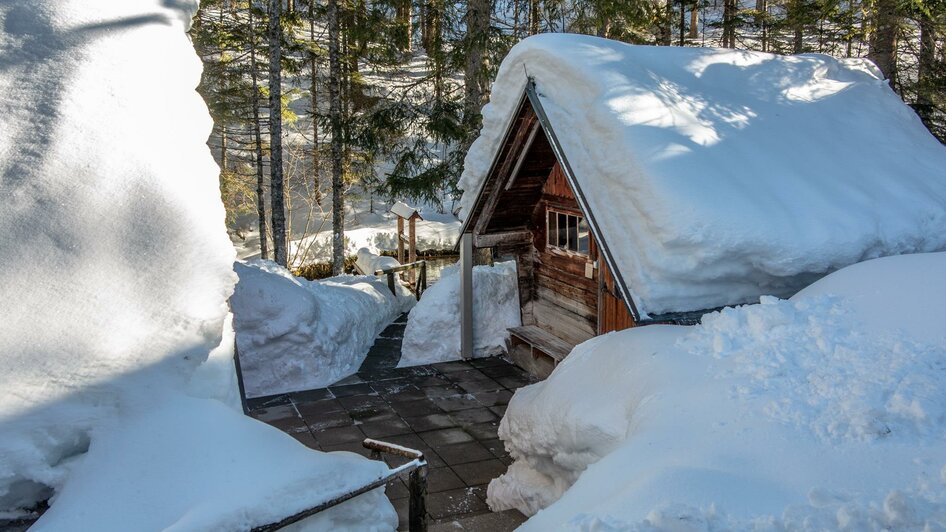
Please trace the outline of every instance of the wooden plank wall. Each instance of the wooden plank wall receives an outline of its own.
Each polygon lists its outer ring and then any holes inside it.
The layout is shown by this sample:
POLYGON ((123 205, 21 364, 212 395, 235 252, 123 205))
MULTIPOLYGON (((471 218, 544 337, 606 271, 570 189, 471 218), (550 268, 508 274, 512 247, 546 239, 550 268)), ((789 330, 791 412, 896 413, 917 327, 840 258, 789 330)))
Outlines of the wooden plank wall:
POLYGON ((598 307, 598 280, 596 271, 591 279, 585 276, 586 264, 593 261, 597 250, 592 240, 590 247, 591 256, 583 256, 566 252, 546 246, 546 212, 549 207, 581 216, 579 206, 558 164, 556 164, 544 186, 542 196, 533 215, 534 234, 533 245, 533 269, 534 293, 530 310, 535 324, 574 345, 597 335, 598 307))
POLYGON ((620 330, 633 327, 635 323, 616 287, 614 280, 603 258, 599 258, 600 292, 598 313, 599 334, 620 330))

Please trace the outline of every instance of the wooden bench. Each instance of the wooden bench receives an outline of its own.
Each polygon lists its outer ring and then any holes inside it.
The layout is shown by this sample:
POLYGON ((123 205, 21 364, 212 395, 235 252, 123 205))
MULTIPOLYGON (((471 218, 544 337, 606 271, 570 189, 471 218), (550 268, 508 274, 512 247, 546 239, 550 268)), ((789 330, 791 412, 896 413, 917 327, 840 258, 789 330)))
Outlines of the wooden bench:
POLYGON ((536 358, 542 355, 546 356, 552 359, 554 366, 564 359, 571 351, 574 346, 537 326, 529 325, 509 329, 513 348, 519 345, 524 345, 529 347, 531 355, 536 358))

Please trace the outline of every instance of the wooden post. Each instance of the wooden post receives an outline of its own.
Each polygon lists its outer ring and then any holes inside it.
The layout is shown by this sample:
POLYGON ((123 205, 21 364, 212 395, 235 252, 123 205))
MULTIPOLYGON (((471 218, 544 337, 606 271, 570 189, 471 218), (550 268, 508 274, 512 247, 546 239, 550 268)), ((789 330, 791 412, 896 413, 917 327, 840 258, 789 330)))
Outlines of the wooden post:
POLYGON ((397 259, 400 264, 404 264, 404 219, 398 215, 397 228, 397 248, 398 252, 397 259))
POLYGON ((425 461, 422 465, 410 472, 409 477, 409 531, 414 532, 427 532, 426 512, 427 472, 428 467, 425 461))
POLYGON ((461 237, 461 254, 460 258, 461 282, 461 355, 462 359, 470 359, 473 355, 473 289, 472 285, 473 269, 473 233, 464 233, 461 237))
MULTIPOLYGON (((409 262, 412 263, 416 262, 417 258, 416 253, 416 235, 415 231, 416 227, 415 223, 417 216, 415 215, 409 219, 409 245, 408 249, 409 253, 409 262)), ((415 273, 413 269, 409 273, 409 282, 413 283, 415 279, 415 273)))

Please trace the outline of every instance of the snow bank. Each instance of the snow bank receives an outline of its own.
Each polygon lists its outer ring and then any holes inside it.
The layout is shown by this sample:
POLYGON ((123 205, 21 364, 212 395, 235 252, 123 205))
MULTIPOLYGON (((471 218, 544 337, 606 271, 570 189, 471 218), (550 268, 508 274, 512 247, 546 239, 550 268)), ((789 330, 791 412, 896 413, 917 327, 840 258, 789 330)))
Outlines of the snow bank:
POLYGON ((502 63, 484 112, 481 136, 470 148, 459 185, 463 190, 461 217, 467 217, 520 98, 528 75, 534 77, 543 106, 622 275, 643 313, 697 310, 750 302, 767 293, 787 297, 829 271, 878 256, 946 249, 946 151, 882 79, 877 69, 864 59, 835 59, 820 55, 783 56, 736 50, 635 46, 588 36, 548 34, 531 37, 516 45, 502 63))
POLYGON ((516 461, 507 474, 489 485, 489 501, 494 510, 514 506, 533 515, 524 530, 563 528, 611 530, 720 529, 913 529, 946 527, 946 375, 946 338, 933 307, 939 305, 946 289, 946 253, 881 258, 834 273, 788 301, 765 297, 761 303, 706 315, 701 326, 648 326, 598 337, 577 347, 547 381, 521 389, 513 398, 499 432, 516 461))
POLYGON ((367 248, 362 248, 358 250, 356 257, 356 265, 358 269, 366 275, 373 275, 376 271, 395 267, 401 265, 396 259, 392 257, 376 255, 367 248))
MULTIPOLYGON (((32 531, 88 530, 243 530, 277 521, 347 492, 354 485, 364 485, 386 474, 386 465, 349 453, 323 453, 310 451, 286 434, 265 426, 217 402, 180 397, 153 398, 157 405, 122 413, 115 423, 100 427, 86 458, 75 469, 76 480, 58 494, 54 504, 32 531)), ((306 530, 395 530, 398 517, 380 489, 304 521, 306 530)))
MULTIPOLYGON (((402 354, 399 367, 418 365, 460 359, 460 275, 458 264, 442 269, 440 280, 428 289, 409 315, 402 346, 402 354)), ((490 356, 504 352, 506 348, 507 329, 521 325, 518 297, 518 285, 515 262, 503 262, 488 266, 474 266, 473 271, 474 301, 473 316, 474 332, 473 336, 474 356, 490 356)))
POLYGON ((270 261, 235 262, 239 281, 230 302, 234 315, 236 333, 246 394, 251 397, 324 387, 356 372, 378 334, 395 319, 414 305, 414 296, 400 285, 398 297, 392 295, 385 279, 372 276, 339 276, 317 281, 310 281, 294 276, 287 270, 270 261))
MULTIPOLYGON (((246 418, 232 407, 239 404, 233 368, 233 338, 227 305, 236 277, 231 269, 235 253, 226 235, 216 167, 205 144, 212 125, 204 103, 195 91, 202 67, 185 33, 197 2, 157 0, 61 0, 53 2, 1 2, 0 9, 0 185, 5 197, 0 213, 0 286, 3 303, 0 348, 0 519, 29 513, 28 509, 49 498, 51 506, 33 530, 233 530, 332 495, 346 484, 377 476, 381 464, 309 451, 275 429, 246 418)), ((393 526, 391 507, 372 494, 325 518, 363 518, 368 526, 393 526)))
MULTIPOLYGON (((0 487, 0 509, 28 506, 47 497, 67 479, 70 461, 88 446, 95 427, 118 409, 127 396, 145 395, 157 388, 185 388, 193 372, 221 340, 228 298, 235 278, 231 267, 234 253, 225 232, 216 167, 204 143, 213 125, 203 102, 195 92, 202 66, 183 31, 195 5, 140 0, 121 2, 7 2, 0 6, 0 56, 4 57, 0 78, 0 176, 6 199, 0 213, 0 282, 4 304, 4 324, 0 331, 0 487)), ((212 379, 194 386, 208 388, 212 395, 228 394, 227 383, 212 379)))

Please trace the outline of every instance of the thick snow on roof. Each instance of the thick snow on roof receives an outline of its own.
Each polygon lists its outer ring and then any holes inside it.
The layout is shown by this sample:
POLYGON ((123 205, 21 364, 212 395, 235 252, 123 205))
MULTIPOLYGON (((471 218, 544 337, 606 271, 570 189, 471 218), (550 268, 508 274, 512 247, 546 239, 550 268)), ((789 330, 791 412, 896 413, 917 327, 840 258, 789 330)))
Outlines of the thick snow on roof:
POLYGON ((863 260, 886 255, 946 249, 946 150, 927 131, 913 112, 890 90, 873 64, 861 59, 842 60, 820 55, 781 56, 737 50, 635 46, 588 36, 549 33, 527 39, 515 46, 501 66, 484 116, 482 134, 469 151, 461 181, 463 218, 468 214, 522 94, 528 76, 533 76, 544 108, 617 265, 639 308, 649 314, 703 309, 755 300, 762 294, 790 295, 826 272, 863 260))

